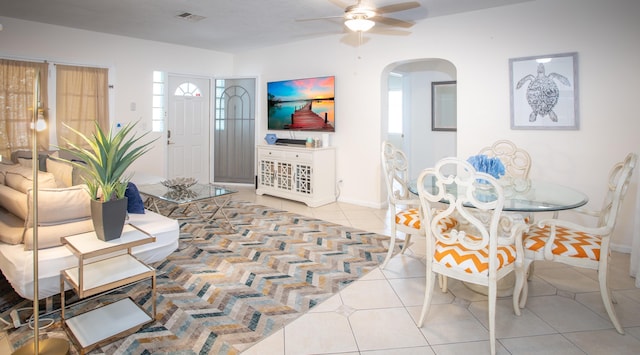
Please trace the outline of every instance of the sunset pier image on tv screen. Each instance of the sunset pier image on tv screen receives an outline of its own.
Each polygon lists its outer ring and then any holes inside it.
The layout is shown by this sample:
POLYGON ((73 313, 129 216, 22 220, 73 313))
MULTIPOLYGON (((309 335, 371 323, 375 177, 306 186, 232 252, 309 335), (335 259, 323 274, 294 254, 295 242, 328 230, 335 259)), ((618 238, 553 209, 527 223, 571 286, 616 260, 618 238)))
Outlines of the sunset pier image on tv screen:
POLYGON ((267 82, 268 108, 268 130, 289 130, 335 132, 335 77, 331 76, 319 77, 271 82, 267 82))

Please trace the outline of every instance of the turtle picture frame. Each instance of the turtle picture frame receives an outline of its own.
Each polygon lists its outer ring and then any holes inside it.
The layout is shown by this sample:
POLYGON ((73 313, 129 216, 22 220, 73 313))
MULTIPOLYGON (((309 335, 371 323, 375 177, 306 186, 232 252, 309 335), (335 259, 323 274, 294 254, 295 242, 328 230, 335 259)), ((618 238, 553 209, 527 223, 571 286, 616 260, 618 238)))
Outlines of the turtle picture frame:
POLYGON ((511 114, 511 129, 554 130, 579 130, 578 69, 577 52, 566 53, 525 57, 509 59, 510 94, 511 114))
POLYGON ((440 82, 431 82, 431 109, 432 131, 457 131, 457 81, 440 81, 440 82))

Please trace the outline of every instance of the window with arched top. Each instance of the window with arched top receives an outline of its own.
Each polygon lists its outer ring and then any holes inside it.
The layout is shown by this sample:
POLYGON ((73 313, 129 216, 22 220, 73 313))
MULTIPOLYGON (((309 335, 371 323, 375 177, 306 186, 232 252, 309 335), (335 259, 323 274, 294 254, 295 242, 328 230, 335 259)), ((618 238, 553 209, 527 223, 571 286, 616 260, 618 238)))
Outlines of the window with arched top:
POLYGON ((175 96, 186 96, 199 97, 202 95, 200 90, 197 85, 194 84, 190 82, 184 82, 177 87, 174 93, 175 96))

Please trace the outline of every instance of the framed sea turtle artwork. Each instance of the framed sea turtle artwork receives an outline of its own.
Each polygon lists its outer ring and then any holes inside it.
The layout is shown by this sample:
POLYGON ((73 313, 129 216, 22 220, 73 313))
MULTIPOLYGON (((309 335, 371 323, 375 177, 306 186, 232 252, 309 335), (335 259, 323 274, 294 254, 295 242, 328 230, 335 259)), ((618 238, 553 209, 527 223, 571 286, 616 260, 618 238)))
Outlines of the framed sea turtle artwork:
POLYGON ((517 58, 509 58, 511 107, 511 129, 541 129, 564 130, 579 130, 578 69, 577 52, 517 58))

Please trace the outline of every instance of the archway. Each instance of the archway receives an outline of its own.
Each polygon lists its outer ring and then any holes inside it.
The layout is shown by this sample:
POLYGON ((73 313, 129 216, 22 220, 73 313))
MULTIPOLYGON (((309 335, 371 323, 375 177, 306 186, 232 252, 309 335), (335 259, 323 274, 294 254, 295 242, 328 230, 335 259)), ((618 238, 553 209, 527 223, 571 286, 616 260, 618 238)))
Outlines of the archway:
POLYGON ((431 125, 431 83, 443 81, 457 81, 457 71, 453 63, 443 59, 433 58, 431 59, 420 59, 391 63, 384 70, 382 76, 381 109, 382 115, 381 140, 389 140, 404 150, 408 157, 410 164, 409 171, 411 178, 415 179, 423 168, 432 166, 444 156, 456 156, 456 131, 433 131, 431 125), (400 116, 400 123, 396 122, 400 116), (402 112, 399 116, 398 111, 402 112))

